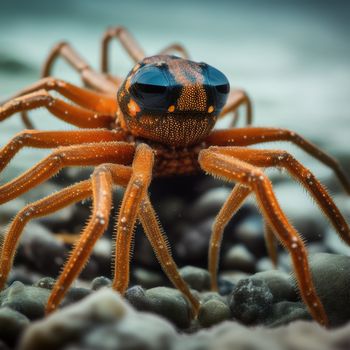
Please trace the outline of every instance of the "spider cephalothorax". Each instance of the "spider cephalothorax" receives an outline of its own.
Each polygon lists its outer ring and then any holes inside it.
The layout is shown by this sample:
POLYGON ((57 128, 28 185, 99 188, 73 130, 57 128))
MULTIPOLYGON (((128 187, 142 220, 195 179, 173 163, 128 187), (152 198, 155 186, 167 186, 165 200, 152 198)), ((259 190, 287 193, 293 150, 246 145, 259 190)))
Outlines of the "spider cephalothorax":
POLYGON ((20 111, 25 123, 32 126, 24 112, 43 106, 57 117, 80 128, 72 131, 50 131, 26 130, 19 133, 0 150, 0 172, 22 147, 53 148, 54 152, 27 171, 11 181, 0 186, 0 204, 9 201, 52 177, 62 168, 70 166, 96 166, 90 179, 74 184, 25 207, 14 218, 4 238, 0 252, 0 288, 4 288, 12 263, 18 241, 27 222, 31 219, 47 215, 75 202, 91 197, 93 202, 92 215, 76 243, 51 293, 47 306, 47 313, 56 308, 88 259, 95 243, 108 226, 112 204, 112 190, 114 185, 126 187, 116 224, 116 244, 113 288, 123 294, 129 283, 129 266, 134 226, 138 218, 164 271, 175 286, 181 290, 191 303, 195 315, 200 305, 178 272, 148 195, 148 187, 153 177, 168 175, 177 176, 195 171, 202 171, 236 184, 214 221, 209 247, 209 267, 212 289, 217 289, 217 271, 220 246, 224 229, 230 219, 241 206, 249 194, 254 193, 265 221, 267 245, 272 259, 276 264, 275 236, 290 253, 301 295, 311 314, 321 324, 327 324, 327 316, 313 284, 304 242, 281 209, 269 180, 264 172, 264 167, 283 167, 305 187, 344 241, 350 245, 350 228, 325 188, 311 172, 286 151, 253 149, 244 146, 273 141, 290 141, 334 170, 347 192, 350 193, 350 183, 336 160, 296 133, 285 129, 264 127, 249 127, 212 130, 217 119, 245 104, 247 108, 247 124, 251 123, 251 105, 248 96, 241 90, 229 90, 228 81, 222 73, 207 64, 189 61, 185 49, 179 45, 171 45, 156 56, 145 58, 145 54, 123 27, 107 30, 102 43, 102 73, 95 72, 67 43, 60 43, 51 52, 44 66, 43 77, 47 76, 56 57, 61 56, 79 72, 87 88, 78 87, 58 79, 47 77, 25 89, 0 107, 0 121, 20 111), (112 37, 118 38, 136 64, 125 80, 108 74, 108 44, 112 37), (50 90, 54 90, 76 103, 70 104, 50 94, 50 90), (176 50, 183 58, 167 55, 176 50))
POLYGON ((124 127, 136 136, 142 137, 175 147, 181 147, 197 143, 210 133, 227 99, 229 91, 229 83, 225 75, 216 69, 204 63, 198 63, 175 56, 158 55, 145 58, 133 68, 118 91, 118 101, 120 108, 118 117, 124 127))

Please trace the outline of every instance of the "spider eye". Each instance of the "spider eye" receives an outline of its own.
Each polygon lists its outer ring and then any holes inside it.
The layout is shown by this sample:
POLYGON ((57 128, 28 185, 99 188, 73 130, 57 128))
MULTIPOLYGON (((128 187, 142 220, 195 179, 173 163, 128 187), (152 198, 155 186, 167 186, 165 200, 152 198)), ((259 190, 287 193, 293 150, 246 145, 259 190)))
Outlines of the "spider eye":
POLYGON ((215 90, 216 94, 216 98, 217 108, 221 109, 225 104, 227 99, 228 94, 230 90, 230 86, 228 80, 224 74, 215 68, 211 66, 207 65, 207 74, 209 82, 209 83, 215 90))
POLYGON ((169 86, 169 82, 164 72, 161 68, 153 66, 147 66, 140 69, 139 70, 132 79, 131 86, 131 93, 138 101, 143 107, 153 109, 160 109, 165 108, 168 104, 166 99, 169 86))

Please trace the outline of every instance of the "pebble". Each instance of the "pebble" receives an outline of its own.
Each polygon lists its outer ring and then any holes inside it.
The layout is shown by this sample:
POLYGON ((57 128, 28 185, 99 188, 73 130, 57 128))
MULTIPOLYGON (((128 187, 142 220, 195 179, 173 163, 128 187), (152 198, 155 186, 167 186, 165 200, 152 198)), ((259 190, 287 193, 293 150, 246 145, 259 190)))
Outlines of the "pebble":
POLYGON ((273 296, 266 282, 262 280, 247 278, 239 281, 233 290, 232 293, 229 297, 229 303, 232 314, 236 319, 245 324, 255 324, 261 322, 266 319, 270 311, 273 301, 273 296))
POLYGON ((229 306, 224 302, 221 301, 216 298, 212 298, 202 304, 199 311, 198 318, 199 323, 204 327, 209 327, 219 323, 230 318, 231 314, 229 306))
POLYGON ((250 277, 250 279, 260 280, 265 282, 270 291, 273 296, 273 303, 281 301, 296 301, 298 298, 298 294, 293 280, 289 274, 278 270, 271 270, 257 273, 250 277))
POLYGON ((141 286, 135 286, 128 289, 125 295, 126 299, 135 307, 139 310, 153 312, 164 317, 180 328, 186 328, 190 325, 191 319, 191 310, 186 300, 179 290, 167 287, 156 287, 145 291, 141 286))
POLYGON ((0 339, 13 348, 17 342, 24 329, 28 326, 30 322, 28 318, 19 312, 7 307, 2 307, 0 310, 0 339))
POLYGON ((17 311, 28 317, 28 318, 32 320, 40 318, 44 316, 45 312, 45 308, 49 295, 50 291, 48 289, 31 286, 26 286, 20 282, 15 282, 9 287, 0 293, 0 301, 1 307, 7 307, 17 311))
POLYGON ((312 320, 311 316, 307 310, 305 305, 301 302, 282 301, 272 305, 271 311, 268 316, 268 317, 264 322, 264 324, 270 327, 277 327, 288 324, 294 321, 301 320, 312 320))
POLYGON ((112 283, 111 279, 108 278, 103 276, 99 276, 99 277, 94 278, 91 283, 91 289, 95 291, 96 291, 102 288, 107 287, 111 287, 112 283))
POLYGON ((155 271, 154 271, 140 267, 135 267, 137 268, 133 269, 132 274, 136 284, 138 284, 144 287, 145 288, 151 288, 164 285, 166 282, 161 274, 155 271))
POLYGON ((223 258, 222 264, 225 269, 233 270, 237 270, 251 273, 255 271, 255 258, 251 252, 242 244, 237 244, 226 251, 223 258))
POLYGON ((177 335, 173 326, 163 319, 151 314, 137 312, 117 293, 108 289, 102 289, 78 303, 57 311, 45 319, 30 325, 26 331, 21 341, 20 350, 53 349, 59 349, 67 346, 71 348, 98 349, 104 350, 111 349, 137 349, 154 350, 170 349, 169 344, 173 343, 177 335))
POLYGON ((181 276, 187 283, 190 287, 198 291, 210 290, 210 275, 208 271, 208 270, 201 268, 193 266, 184 266, 186 267, 182 267, 179 271, 181 276))
POLYGON ((325 308, 331 326, 339 326, 344 324, 349 321, 350 317, 350 257, 342 255, 323 253, 319 253, 310 256, 310 267, 312 272, 315 285, 319 296, 325 308))

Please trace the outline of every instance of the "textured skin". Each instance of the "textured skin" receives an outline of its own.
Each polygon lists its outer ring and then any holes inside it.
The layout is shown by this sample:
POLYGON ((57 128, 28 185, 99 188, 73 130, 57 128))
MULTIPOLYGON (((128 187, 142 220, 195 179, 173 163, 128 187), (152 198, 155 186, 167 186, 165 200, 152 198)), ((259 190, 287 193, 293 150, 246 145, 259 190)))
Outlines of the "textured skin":
POLYGON ((143 59, 129 74, 120 88, 118 92, 118 103, 120 107, 117 113, 122 128, 129 131, 135 136, 158 142, 162 144, 174 147, 185 147, 189 145, 197 144, 207 136, 213 128, 220 112, 219 109, 214 108, 211 94, 204 86, 205 79, 203 71, 203 64, 179 58, 174 56, 162 55, 158 55, 143 59), (173 80, 171 83, 178 87, 175 92, 168 96, 168 110, 150 111, 146 110, 135 101, 130 92, 131 81, 137 72, 145 66, 154 66, 168 71, 173 80))

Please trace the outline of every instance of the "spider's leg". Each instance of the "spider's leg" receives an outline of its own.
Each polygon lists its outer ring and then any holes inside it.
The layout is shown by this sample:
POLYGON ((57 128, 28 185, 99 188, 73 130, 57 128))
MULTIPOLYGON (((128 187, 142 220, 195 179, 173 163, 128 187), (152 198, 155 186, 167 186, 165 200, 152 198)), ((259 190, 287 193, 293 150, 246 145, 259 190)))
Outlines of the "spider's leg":
POLYGON ((290 253, 301 295, 311 314, 320 324, 327 325, 328 321, 324 308, 316 292, 309 267, 306 248, 296 229, 292 226, 283 212, 274 194, 271 182, 260 169, 231 156, 219 153, 210 149, 200 151, 199 162, 203 170, 215 176, 218 176, 229 181, 236 181, 248 187, 254 191, 262 213, 265 219, 273 229, 280 242, 287 248, 290 253))
POLYGON ((97 72, 75 51, 69 43, 64 42, 60 42, 51 50, 43 66, 41 77, 45 77, 50 76, 52 66, 58 57, 63 57, 80 75, 85 84, 92 87, 98 91, 104 92, 112 95, 116 93, 118 87, 115 83, 110 80, 103 74, 97 72))
POLYGON ((323 151, 315 145, 294 132, 286 129, 273 128, 257 127, 247 127, 249 128, 244 128, 221 130, 215 130, 204 140, 208 145, 225 146, 244 146, 273 141, 287 141, 291 142, 333 170, 342 184, 348 194, 350 194, 350 182, 340 164, 337 160, 323 151))
POLYGON ((271 261, 274 268, 277 268, 278 262, 278 255, 277 246, 278 242, 270 225, 264 219, 264 236, 266 248, 271 261))
POLYGON ((176 43, 175 43, 168 46, 161 50, 158 54, 161 55, 171 55, 175 52, 179 53, 183 59, 189 59, 189 54, 187 50, 183 45, 176 43))
POLYGON ((23 89, 6 101, 9 101, 20 96, 36 92, 40 90, 55 91, 59 93, 80 106, 91 110, 98 113, 111 115, 115 115, 117 107, 116 97, 105 93, 101 93, 85 88, 79 87, 59 79, 51 77, 46 77, 23 89))
POLYGON ((255 166, 262 167, 281 167, 286 169, 295 179, 299 181, 310 194, 316 202, 322 211, 327 217, 332 224, 339 235, 349 246, 350 244, 350 229, 344 217, 341 213, 326 189, 314 175, 314 174, 294 158, 292 155, 285 151, 275 150, 263 150, 249 149, 238 147, 212 147, 211 149, 215 152, 232 156, 255 166))
POLYGON ((18 242, 25 226, 30 220, 50 214, 69 205, 91 196, 91 180, 86 180, 74 185, 73 185, 53 194, 35 202, 29 204, 22 209, 14 218, 6 234, 1 248, 0 261, 0 290, 3 289, 10 271, 18 242))
POLYGON ((212 230, 209 247, 208 260, 208 269, 210 273, 211 277, 211 289, 216 291, 218 288, 217 279, 217 275, 219 256, 220 249, 224 230, 226 226, 232 217, 239 209, 242 205, 244 201, 251 192, 251 189, 243 185, 238 184, 234 188, 222 207, 215 219, 212 230))
POLYGON ((137 148, 133 162, 132 169, 132 175, 125 191, 118 216, 116 231, 115 262, 115 266, 113 283, 112 287, 123 295, 129 284, 130 255, 135 225, 140 205, 147 192, 152 176, 152 171, 154 159, 154 155, 152 149, 145 144, 140 144, 137 148))
POLYGON ((52 96, 45 90, 38 90, 38 91, 21 96, 13 99, 0 106, 0 122, 8 118, 12 115, 18 112, 32 110, 40 107, 44 107, 58 118, 70 124, 83 128, 102 128, 100 127, 108 128, 115 119, 115 115, 103 114, 97 113, 93 111, 76 105, 72 105, 52 96))
POLYGON ((108 162, 127 165, 131 163, 134 155, 135 148, 133 144, 122 142, 107 142, 103 143, 96 143, 70 146, 66 147, 60 147, 30 169, 4 185, 0 186, 0 204, 4 203, 28 191, 43 182, 47 180, 59 172, 62 168, 70 166, 96 166, 108 162))
POLYGON ((23 147, 46 148, 56 148, 60 146, 68 146, 87 143, 92 143, 116 141, 122 141, 123 137, 122 133, 105 129, 82 129, 84 130, 64 131, 48 131, 26 130, 20 132, 11 139, 4 147, 0 149, 0 172, 4 169, 11 160, 23 147))
POLYGON ((228 114, 228 113, 233 112, 234 118, 231 124, 232 127, 235 126, 238 120, 238 111, 237 111, 240 106, 245 105, 246 111, 246 125, 251 125, 252 123, 253 114, 252 107, 252 103, 249 96, 245 91, 241 90, 231 90, 228 99, 219 116, 219 118, 222 118, 228 114))
POLYGON ((130 56, 135 63, 142 60, 145 56, 145 52, 136 41, 127 29, 121 26, 119 26, 110 28, 104 33, 102 41, 101 52, 101 71, 104 73, 108 73, 109 69, 109 62, 108 57, 110 40, 114 38, 118 40, 130 56))
POLYGON ((91 179, 93 204, 91 217, 88 222, 74 248, 68 260, 65 264, 63 270, 55 284, 50 295, 46 308, 46 312, 49 313, 56 309, 68 289, 74 280, 79 274, 85 265, 92 252, 94 246, 99 237, 103 234, 108 226, 112 202, 112 193, 113 181, 111 173, 111 168, 107 165, 101 165, 95 169, 91 179))
POLYGON ((171 255, 167 240, 160 225, 155 212, 149 200, 148 195, 146 195, 142 201, 139 211, 139 217, 146 235, 150 242, 158 260, 160 263, 164 272, 176 288, 180 290, 187 298, 191 304, 194 316, 197 316, 199 309, 199 302, 192 294, 188 286, 179 273, 176 264, 171 255))

